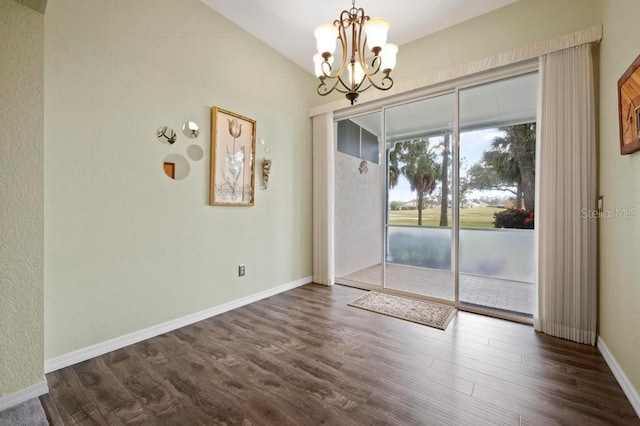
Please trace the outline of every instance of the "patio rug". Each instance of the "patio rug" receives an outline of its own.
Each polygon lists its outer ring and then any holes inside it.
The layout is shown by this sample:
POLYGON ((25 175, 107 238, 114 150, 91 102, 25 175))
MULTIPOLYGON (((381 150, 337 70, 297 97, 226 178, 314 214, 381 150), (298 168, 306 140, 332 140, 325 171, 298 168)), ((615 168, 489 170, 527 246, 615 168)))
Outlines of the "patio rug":
POLYGON ((347 305, 378 313, 436 328, 444 330, 455 315, 456 309, 450 306, 436 303, 395 296, 374 291, 370 291, 347 305))

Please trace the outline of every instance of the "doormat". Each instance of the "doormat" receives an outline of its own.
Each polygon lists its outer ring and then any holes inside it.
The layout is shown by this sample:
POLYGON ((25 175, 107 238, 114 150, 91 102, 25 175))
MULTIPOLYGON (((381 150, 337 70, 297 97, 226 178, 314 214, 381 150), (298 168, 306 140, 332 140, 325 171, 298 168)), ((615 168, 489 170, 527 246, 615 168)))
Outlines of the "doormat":
POLYGON ((418 300, 391 295, 374 291, 370 291, 347 305, 359 308, 405 320, 428 326, 443 330, 445 330, 448 325, 455 315, 456 309, 450 306, 437 303, 418 300))

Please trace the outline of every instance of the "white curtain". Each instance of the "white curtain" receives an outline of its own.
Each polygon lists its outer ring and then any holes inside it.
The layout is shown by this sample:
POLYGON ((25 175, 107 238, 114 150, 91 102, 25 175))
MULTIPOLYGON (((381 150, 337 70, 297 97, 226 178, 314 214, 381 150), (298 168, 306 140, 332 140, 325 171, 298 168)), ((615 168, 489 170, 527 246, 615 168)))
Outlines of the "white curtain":
POLYGON ((539 168, 536 219, 538 230, 538 284, 537 311, 534 321, 536 330, 580 343, 595 345, 596 340, 597 307, 596 298, 596 253, 597 236, 596 221, 585 217, 587 211, 596 207, 596 151, 594 90, 591 45, 586 44, 540 57, 540 110, 538 154, 539 168))
POLYGON ((334 145, 333 112, 313 116, 313 279, 316 284, 333 285, 335 276, 334 269, 334 145))

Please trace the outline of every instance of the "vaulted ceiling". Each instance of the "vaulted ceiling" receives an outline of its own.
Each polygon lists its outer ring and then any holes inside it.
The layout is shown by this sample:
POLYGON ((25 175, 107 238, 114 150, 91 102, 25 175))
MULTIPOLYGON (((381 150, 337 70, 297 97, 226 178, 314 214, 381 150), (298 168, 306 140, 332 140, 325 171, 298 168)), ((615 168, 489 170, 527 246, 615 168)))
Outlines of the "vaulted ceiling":
MULTIPOLYGON (((337 19, 341 11, 352 7, 350 0, 297 1, 293 0, 200 0, 216 11, 308 71, 313 72, 312 55, 317 51, 313 31, 317 25, 332 22, 337 19)), ((356 0, 356 7, 362 7, 370 17, 382 16, 390 20, 389 41, 401 45, 507 5, 518 0, 356 0)))

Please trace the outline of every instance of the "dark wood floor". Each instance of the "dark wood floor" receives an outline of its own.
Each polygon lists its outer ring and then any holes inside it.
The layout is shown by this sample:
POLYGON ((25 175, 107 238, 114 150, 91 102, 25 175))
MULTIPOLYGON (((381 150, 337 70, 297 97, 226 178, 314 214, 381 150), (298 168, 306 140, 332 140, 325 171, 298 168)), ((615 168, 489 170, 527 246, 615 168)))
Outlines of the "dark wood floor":
POLYGON ((227 424, 256 425, 454 425, 629 424, 640 425, 639 420, 597 349, 534 333, 530 326, 459 312, 446 332, 347 306, 363 291, 347 287, 308 285, 47 375, 51 394, 41 398, 52 425, 140 423, 170 425, 227 424))

